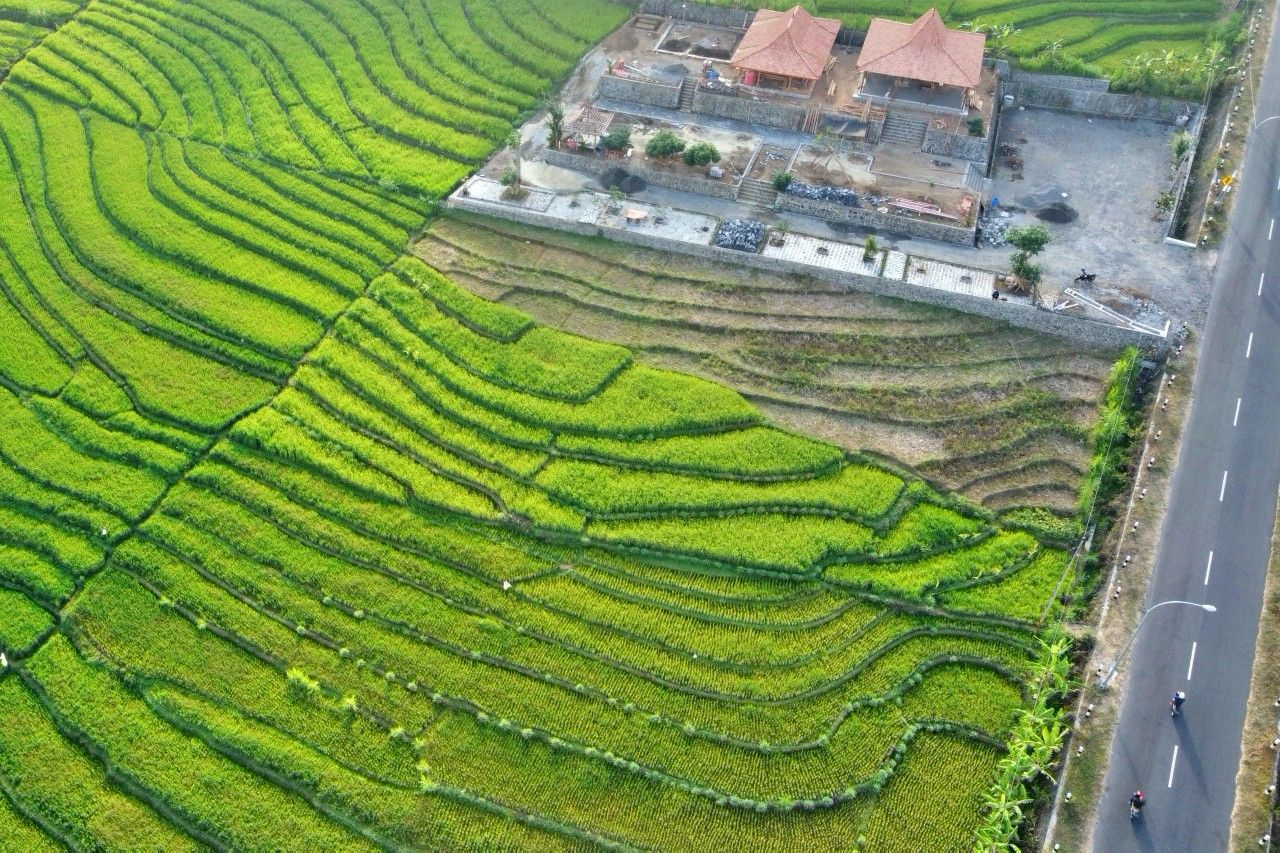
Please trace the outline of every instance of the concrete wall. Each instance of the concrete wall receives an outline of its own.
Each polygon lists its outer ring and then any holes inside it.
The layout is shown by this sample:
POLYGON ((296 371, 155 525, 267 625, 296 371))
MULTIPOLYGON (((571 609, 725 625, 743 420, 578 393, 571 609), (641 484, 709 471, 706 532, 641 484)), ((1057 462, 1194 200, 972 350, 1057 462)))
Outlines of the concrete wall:
POLYGON ((780 193, 776 205, 779 209, 820 218, 827 221, 845 223, 888 231, 908 236, 970 246, 974 245, 976 225, 968 228, 953 226, 905 216, 882 214, 872 208, 854 207, 780 193))
POLYGON ((562 167, 598 176, 614 168, 620 168, 631 174, 644 180, 650 185, 731 200, 736 199, 738 191, 737 182, 711 180, 707 178, 690 176, 647 168, 642 165, 641 154, 637 152, 631 160, 624 160, 577 154, 561 150, 546 149, 543 158, 548 164, 562 167))
POLYGON ((926 131, 922 148, 924 152, 950 158, 962 159, 986 165, 992 142, 990 134, 992 128, 989 124, 986 128, 987 135, 980 137, 971 136, 962 122, 960 133, 953 133, 929 126, 926 131))
POLYGON ((876 277, 837 271, 760 255, 682 242, 638 231, 568 221, 527 209, 454 196, 447 203, 452 206, 535 225, 586 235, 607 237, 617 241, 703 258, 718 263, 741 264, 781 274, 799 274, 845 286, 852 290, 939 305, 964 312, 984 316, 1016 326, 1096 345, 1115 347, 1130 345, 1168 347, 1165 339, 1074 316, 1063 315, 1023 304, 978 298, 876 277))
POLYGON ((1109 81, 1056 75, 1044 75, 1021 71, 1013 71, 1004 90, 1014 96, 1016 104, 1049 108, 1114 118, 1146 119, 1172 124, 1181 116, 1196 116, 1200 105, 1184 101, 1131 94, 1108 93, 1109 81))
POLYGON ((749 98, 712 93, 699 88, 695 93, 691 109, 692 113, 710 115, 749 123, 790 130, 797 130, 802 124, 807 112, 807 100, 800 105, 779 104, 767 101, 756 101, 749 98))
POLYGON ((677 109, 679 104, 680 85, 675 86, 620 77, 605 72, 600 78, 598 92, 599 97, 623 100, 670 109, 677 109))

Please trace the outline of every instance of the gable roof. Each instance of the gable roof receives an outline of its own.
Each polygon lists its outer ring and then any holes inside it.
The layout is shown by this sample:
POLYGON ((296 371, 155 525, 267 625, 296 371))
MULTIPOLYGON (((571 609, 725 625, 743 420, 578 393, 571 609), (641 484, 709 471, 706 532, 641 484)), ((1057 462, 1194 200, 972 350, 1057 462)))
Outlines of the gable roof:
POLYGON ((906 24, 879 18, 872 19, 856 66, 861 71, 967 88, 979 85, 986 36, 982 33, 950 30, 945 27, 936 9, 932 8, 913 23, 906 24))
POLYGON ((760 10, 729 61, 732 67, 812 80, 818 79, 823 72, 840 28, 840 22, 834 19, 816 18, 798 5, 785 12, 760 10))

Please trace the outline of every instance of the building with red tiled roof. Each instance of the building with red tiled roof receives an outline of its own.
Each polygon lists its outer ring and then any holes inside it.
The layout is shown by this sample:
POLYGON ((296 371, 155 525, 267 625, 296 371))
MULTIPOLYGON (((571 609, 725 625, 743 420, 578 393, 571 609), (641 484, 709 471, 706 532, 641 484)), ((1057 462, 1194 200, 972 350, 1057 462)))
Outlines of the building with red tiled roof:
POLYGON ((814 17, 798 5, 785 12, 760 10, 730 59, 730 65, 738 71, 740 80, 750 85, 767 84, 790 90, 808 91, 822 75, 831 59, 832 50, 841 25, 837 20, 814 17))
POLYGON ((984 33, 950 30, 944 25, 936 9, 932 8, 914 22, 908 24, 877 18, 872 20, 857 61, 857 68, 863 75, 862 94, 873 97, 895 98, 894 89, 936 90, 935 95, 946 100, 957 100, 962 105, 966 93, 980 84, 986 38, 984 33))

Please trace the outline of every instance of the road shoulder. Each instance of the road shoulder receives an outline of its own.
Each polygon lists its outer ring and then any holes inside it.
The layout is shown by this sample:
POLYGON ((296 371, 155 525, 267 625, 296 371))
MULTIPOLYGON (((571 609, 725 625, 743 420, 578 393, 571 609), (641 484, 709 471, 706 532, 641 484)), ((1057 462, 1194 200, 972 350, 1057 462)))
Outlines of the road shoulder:
POLYGON ((1272 844, 1260 840, 1269 833, 1274 814, 1275 794, 1273 786, 1280 750, 1272 741, 1280 735, 1277 719, 1280 702, 1276 690, 1280 680, 1280 513, 1272 537, 1268 572, 1256 646, 1249 698, 1241 745, 1241 760, 1236 779, 1236 797, 1232 815, 1229 849, 1233 851, 1272 849, 1272 844))

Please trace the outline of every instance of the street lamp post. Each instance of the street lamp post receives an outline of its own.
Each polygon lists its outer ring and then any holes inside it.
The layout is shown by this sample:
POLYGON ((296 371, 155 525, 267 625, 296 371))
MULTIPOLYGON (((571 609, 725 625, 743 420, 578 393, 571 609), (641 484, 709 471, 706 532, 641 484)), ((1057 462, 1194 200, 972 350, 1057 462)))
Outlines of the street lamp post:
POLYGON ((1154 605, 1144 611, 1137 625, 1117 655, 1115 660, 1106 674, 1098 680, 1097 685, 1100 689, 1106 690, 1115 674, 1119 665, 1135 639, 1146 618, 1153 610, 1166 605, 1187 605, 1197 607, 1207 612, 1216 612, 1215 605, 1179 600, 1167 600, 1154 605))

